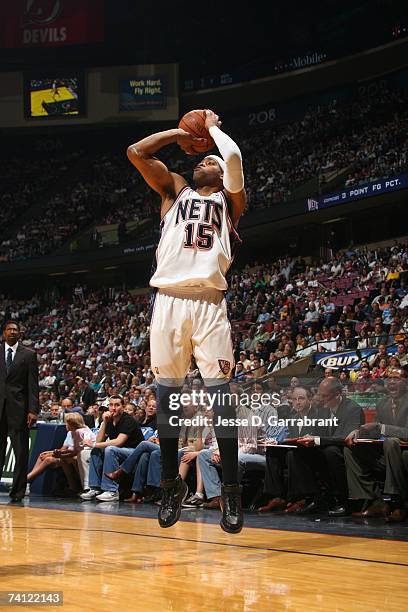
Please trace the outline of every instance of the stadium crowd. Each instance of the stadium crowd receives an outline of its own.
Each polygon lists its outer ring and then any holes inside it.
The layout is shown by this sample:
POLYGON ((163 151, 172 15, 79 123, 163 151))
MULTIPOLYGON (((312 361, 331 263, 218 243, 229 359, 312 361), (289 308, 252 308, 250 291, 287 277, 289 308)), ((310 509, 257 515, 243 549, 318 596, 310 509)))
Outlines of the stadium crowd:
MULTIPOLYGON (((361 425, 368 419, 353 400, 367 403, 372 397, 381 398, 378 410, 386 420, 381 425, 406 428, 405 380, 408 362, 407 307, 407 244, 396 244, 386 249, 352 249, 336 255, 330 262, 308 263, 301 258, 288 258, 269 264, 259 264, 233 272, 226 296, 232 320, 236 362, 233 385, 239 392, 280 394, 278 409, 271 400, 265 410, 269 416, 333 407, 332 417, 341 403, 346 413, 339 429, 283 430, 240 430, 240 471, 242 478, 252 470, 267 474, 263 491, 269 499, 265 510, 285 509, 291 512, 315 511, 320 503, 320 483, 315 474, 316 452, 329 471, 324 475, 331 484, 325 498, 332 513, 344 513, 346 501, 343 454, 330 442, 332 438, 346 438, 354 431, 364 438, 380 432, 361 425), (293 376, 286 387, 278 372, 301 358, 344 350, 352 350, 357 366, 351 370, 316 369, 311 384, 293 376), (300 434, 309 455, 287 454, 284 465, 261 440, 267 438, 298 438, 300 434), (289 467, 289 485, 281 477, 283 466, 289 467), (313 453, 307 446, 320 445, 320 439, 327 441, 313 453), (380 412, 390 402, 391 416, 380 412), (307 489, 300 488, 299 483, 307 483, 307 489)), ((88 469, 79 470, 83 499, 118 500, 122 479, 127 500, 139 501, 144 497, 154 501, 159 497, 160 458, 155 413, 155 379, 150 367, 148 339, 148 295, 134 295, 130 292, 110 290, 91 291, 77 284, 70 298, 34 298, 26 302, 0 297, 0 315, 2 319, 20 322, 25 344, 35 349, 39 360, 42 418, 60 421, 63 413, 77 412, 81 417, 71 428, 81 430, 78 439, 74 436, 54 459, 62 460, 65 452, 72 463, 73 454, 86 451, 90 467, 88 481, 83 481, 88 469), (111 445, 123 433, 131 443, 111 445), (94 437, 87 431, 86 426, 94 429, 94 437)), ((184 431, 180 448, 181 474, 191 479, 195 471, 189 469, 196 462, 198 466, 189 501, 190 506, 219 507, 219 457, 210 423, 201 433, 184 431)), ((372 512, 371 501, 381 499, 373 488, 362 496, 359 487, 359 458, 350 441, 346 470, 354 484, 351 495, 368 501, 363 512, 372 512)), ((386 491, 392 498, 387 511, 379 504, 384 515, 404 516, 405 491, 386 491)), ((188 394, 204 386, 193 362, 184 389, 188 394)), ((397 438, 408 432, 392 430, 397 438)), ((62 467, 60 462, 47 461, 54 467, 62 467)), ((191 405, 190 416, 196 413, 198 407, 191 405)))
MULTIPOLYGON (((302 120, 263 130, 240 130, 234 135, 242 148, 250 209, 262 208, 295 198, 297 188, 317 177, 320 187, 311 187, 311 196, 337 173, 348 170, 349 174, 342 183, 349 186, 403 171, 407 168, 407 136, 404 127, 407 117, 406 93, 394 91, 384 91, 373 98, 359 98, 351 104, 332 104, 312 109, 306 112, 302 120)), ((58 249, 81 230, 92 225, 122 223, 154 217, 158 212, 159 199, 144 183, 126 159, 123 145, 107 143, 89 156, 89 168, 84 178, 78 181, 75 177, 60 191, 51 195, 33 217, 21 227, 15 236, 4 239, 0 245, 0 256, 3 261, 15 261, 44 255, 58 249)), ((67 168, 66 160, 39 158, 28 171, 31 178, 19 188, 12 179, 20 169, 21 164, 17 157, 6 164, 4 174, 10 176, 9 188, 2 198, 7 206, 2 206, 0 221, 5 224, 29 207, 37 195, 37 189, 55 184, 59 177, 58 168, 67 168)), ((160 152, 161 157, 173 171, 190 176, 193 162, 173 146, 160 152)), ((129 135, 129 142, 137 137, 134 133, 129 135)))
MULTIPOLYGON (((0 196, 0 234, 3 238, 0 247, 0 260, 11 260, 21 258, 21 253, 31 253, 26 250, 22 251, 22 248, 31 235, 33 243, 40 237, 35 220, 28 231, 26 225, 22 224, 15 234, 15 238, 11 237, 10 229, 29 209, 37 204, 38 200, 51 188, 55 188, 55 184, 74 166, 81 154, 80 150, 70 151, 62 150, 62 144, 57 139, 52 145, 51 150, 43 146, 47 141, 39 140, 34 156, 30 146, 30 155, 27 155, 27 151, 19 149, 12 155, 2 160, 0 172, 0 181, 2 185, 2 192, 0 196)), ((55 248, 52 243, 49 248, 55 248)))
POLYGON ((326 105, 307 112, 302 120, 259 133, 248 135, 240 141, 242 146, 251 208, 264 208, 276 203, 293 199, 296 189, 317 176, 321 189, 329 176, 346 169, 351 170, 345 185, 357 184, 386 176, 404 169, 407 163, 406 150, 407 135, 403 127, 406 121, 406 94, 385 91, 374 99, 362 98, 349 105, 326 105))

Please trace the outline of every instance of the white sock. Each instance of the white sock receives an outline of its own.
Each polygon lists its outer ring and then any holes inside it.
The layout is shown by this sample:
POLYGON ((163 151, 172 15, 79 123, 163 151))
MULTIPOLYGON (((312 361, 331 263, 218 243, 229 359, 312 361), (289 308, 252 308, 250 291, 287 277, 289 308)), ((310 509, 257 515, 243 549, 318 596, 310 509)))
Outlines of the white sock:
POLYGON ((204 497, 204 494, 196 491, 195 496, 201 499, 205 498, 204 497))

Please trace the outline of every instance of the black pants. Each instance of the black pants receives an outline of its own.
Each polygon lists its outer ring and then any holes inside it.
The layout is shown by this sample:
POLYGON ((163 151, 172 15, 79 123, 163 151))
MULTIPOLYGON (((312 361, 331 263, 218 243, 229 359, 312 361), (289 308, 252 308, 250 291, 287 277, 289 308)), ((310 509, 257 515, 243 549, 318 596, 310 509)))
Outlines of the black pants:
POLYGON ((283 449, 268 447, 266 450, 266 466, 265 471, 264 492, 271 498, 281 498, 286 499, 286 488, 284 478, 284 470, 286 463, 286 458, 287 452, 283 449))
POLYGON ((4 410, 0 424, 0 475, 2 474, 5 460, 7 444, 7 438, 9 435, 15 458, 15 464, 12 488, 10 492, 10 496, 24 496, 27 483, 27 478, 29 454, 29 431, 28 426, 21 430, 9 429, 5 412, 4 410))
POLYGON ((384 494, 396 495, 408 501, 408 448, 401 447, 397 438, 387 438, 382 445, 370 444, 358 444, 350 448, 345 448, 344 450, 350 496, 353 499, 368 499, 375 500, 381 497, 380 479, 385 479, 384 488, 384 494))
POLYGON ((319 492, 319 479, 323 481, 328 485, 328 493, 340 500, 346 500, 348 496, 347 478, 343 453, 343 447, 332 445, 331 446, 307 448, 300 447, 287 453, 288 471, 288 499, 293 500, 297 500, 307 497, 315 497, 319 492))

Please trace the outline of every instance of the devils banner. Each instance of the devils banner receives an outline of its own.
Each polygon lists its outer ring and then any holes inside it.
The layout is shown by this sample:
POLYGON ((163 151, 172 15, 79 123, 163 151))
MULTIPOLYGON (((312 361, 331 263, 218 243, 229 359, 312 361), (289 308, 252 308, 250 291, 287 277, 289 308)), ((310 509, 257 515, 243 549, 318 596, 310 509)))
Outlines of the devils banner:
POLYGON ((0 2, 0 47, 5 48, 26 48, 82 44, 99 42, 103 40, 104 29, 103 0, 13 0, 13 2, 0 2))

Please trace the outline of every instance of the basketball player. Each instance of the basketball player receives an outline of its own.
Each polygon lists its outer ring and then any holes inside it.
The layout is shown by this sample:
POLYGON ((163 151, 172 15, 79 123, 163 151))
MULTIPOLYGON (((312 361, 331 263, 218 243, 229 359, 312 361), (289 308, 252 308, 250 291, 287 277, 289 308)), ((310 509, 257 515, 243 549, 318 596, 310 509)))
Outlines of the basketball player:
POLYGON ((56 101, 56 97, 58 96, 60 97, 59 87, 59 83, 55 78, 52 83, 52 95, 53 101, 56 101))
MULTIPOLYGON (((214 423, 220 418, 235 419, 234 407, 227 401, 223 401, 223 394, 229 393, 229 378, 233 364, 233 349, 224 293, 227 288, 226 275, 233 259, 234 241, 240 241, 235 228, 246 204, 241 153, 234 141, 220 129, 219 117, 207 109, 205 124, 222 157, 209 154, 196 165, 193 175, 194 188, 190 187, 183 177, 171 171, 153 155, 161 148, 172 143, 178 143, 187 154, 194 154, 194 146, 205 144, 205 139, 196 138, 181 129, 173 129, 153 134, 130 146, 127 153, 130 160, 142 175, 149 186, 161 195, 161 237, 156 253, 157 268, 149 282, 156 291, 150 330, 151 364, 158 383, 158 423, 162 462, 162 501, 159 513, 160 527, 171 527, 180 517, 182 503, 187 493, 187 486, 178 475, 178 439, 180 429, 170 417, 177 414, 169 408, 169 400, 181 389, 193 354, 209 393, 216 397, 214 423)), ((221 424, 215 426, 222 465, 223 481, 221 500, 222 515, 221 526, 226 532, 237 533, 242 529, 241 489, 238 483, 238 451, 236 426, 221 424)))

